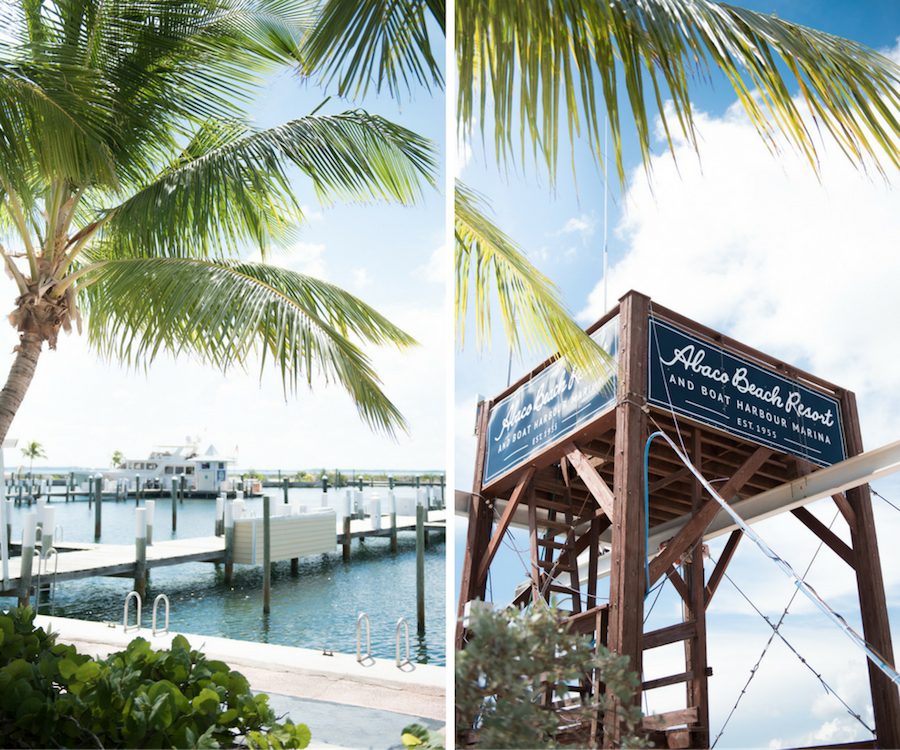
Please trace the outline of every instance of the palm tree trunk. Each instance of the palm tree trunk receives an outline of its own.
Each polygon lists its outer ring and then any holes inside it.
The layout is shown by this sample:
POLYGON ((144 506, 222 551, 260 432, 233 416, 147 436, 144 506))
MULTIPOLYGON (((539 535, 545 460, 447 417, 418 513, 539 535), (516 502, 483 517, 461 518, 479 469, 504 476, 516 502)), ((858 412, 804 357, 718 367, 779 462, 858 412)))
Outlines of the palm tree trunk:
POLYGON ((15 349, 16 354, 5 386, 0 391, 0 446, 6 437, 11 424, 33 378, 36 365, 42 349, 43 338, 38 332, 25 332, 20 335, 20 343, 15 349))

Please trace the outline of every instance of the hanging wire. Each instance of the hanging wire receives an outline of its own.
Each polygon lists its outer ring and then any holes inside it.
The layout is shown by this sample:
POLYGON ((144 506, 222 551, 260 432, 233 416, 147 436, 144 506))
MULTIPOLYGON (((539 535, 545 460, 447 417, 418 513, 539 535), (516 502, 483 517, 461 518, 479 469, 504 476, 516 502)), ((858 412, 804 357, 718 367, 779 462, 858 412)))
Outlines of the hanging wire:
POLYGON ((900 508, 892 503, 886 498, 869 485, 869 489, 871 493, 878 497, 886 503, 891 507, 900 512, 900 508))
POLYGON ((861 636, 852 629, 843 617, 832 609, 818 594, 812 586, 797 576, 789 564, 772 550, 761 538, 721 497, 690 461, 680 452, 674 442, 663 431, 652 434, 649 441, 659 436, 666 440, 682 462, 700 481, 704 487, 728 514, 745 535, 751 539, 794 583, 800 591, 843 631, 892 682, 900 684, 900 674, 861 636))
MULTIPOLYGON (((865 724, 860 715, 852 710, 849 706, 824 680, 812 667, 791 645, 780 632, 780 628, 800 590, 795 589, 777 624, 773 625, 767 616, 763 614, 734 582, 727 574, 725 576, 738 592, 767 623, 772 628, 773 632, 762 651, 735 703, 711 746, 711 750, 720 739, 743 697, 746 693, 776 635, 781 639, 803 664, 807 666, 819 680, 826 692, 833 694, 842 705, 847 709, 848 713, 859 721, 866 729, 874 734, 873 730, 865 724)), ((804 573, 804 578, 808 575, 819 553, 824 546, 824 542, 820 541, 804 573)), ((828 527, 832 527, 839 514, 837 512, 828 527)))

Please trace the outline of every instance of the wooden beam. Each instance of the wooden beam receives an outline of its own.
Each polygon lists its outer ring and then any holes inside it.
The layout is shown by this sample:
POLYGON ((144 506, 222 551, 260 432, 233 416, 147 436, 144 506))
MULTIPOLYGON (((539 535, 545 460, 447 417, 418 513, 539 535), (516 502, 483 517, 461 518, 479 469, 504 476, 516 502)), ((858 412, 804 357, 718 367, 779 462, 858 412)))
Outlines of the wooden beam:
POLYGON ((472 498, 470 502, 466 545, 461 578, 456 635, 456 648, 462 649, 465 642, 465 630, 462 624, 466 603, 476 598, 483 598, 484 589, 479 590, 475 581, 481 554, 490 535, 492 517, 485 499, 481 495, 484 464, 486 453, 485 445, 491 401, 484 401, 478 416, 478 436, 472 498))
POLYGON ((585 635, 596 632, 598 622, 598 617, 600 613, 608 609, 608 604, 596 606, 574 615, 562 619, 560 624, 571 632, 585 635))
POLYGON ((682 641, 696 636, 697 632, 697 624, 695 620, 690 620, 663 628, 644 634, 644 650, 659 647, 682 641))
POLYGON ((649 492, 652 494, 674 482, 684 478, 690 474, 690 470, 686 467, 682 467, 682 468, 654 482, 649 485, 649 492))
POLYGON ((683 673, 673 675, 666 677, 643 682, 641 688, 645 691, 682 683, 692 680, 694 676, 692 671, 688 671, 683 673))
POLYGON ((534 467, 527 467, 521 472, 516 486, 507 504, 503 514, 491 538, 486 551, 480 562, 476 579, 476 583, 480 588, 486 581, 488 569, 508 529, 514 514, 534 475, 535 471, 534 467))
MULTIPOLYGON (((851 534, 852 547, 856 554, 857 581, 864 638, 889 664, 895 662, 874 518, 868 484, 846 490, 846 496, 856 519, 855 529, 851 534)), ((868 666, 877 742, 880 747, 900 749, 900 697, 897 685, 869 659, 868 666)), ((855 397, 851 392, 843 392, 841 399, 841 414, 848 457, 863 453, 863 448, 855 397)))
POLYGON ((538 532, 536 508, 536 499, 534 493, 531 493, 528 500, 529 537, 530 541, 531 563, 532 595, 532 602, 535 603, 540 597, 540 592, 542 584, 541 576, 542 576, 538 563, 539 559, 540 551, 538 543, 538 532))
POLYGON ((698 719, 698 709, 695 707, 688 708, 644 717, 642 720, 642 729, 650 731, 657 730, 663 730, 669 727, 696 723, 698 719))
MULTIPOLYGON (((718 502, 711 498, 705 504, 666 546, 666 548, 650 563, 650 578, 649 585, 653 585, 682 554, 686 549, 702 536, 705 530, 715 518, 721 508, 718 502)), ((743 464, 725 485, 719 494, 725 502, 729 502, 755 472, 774 453, 771 448, 759 447, 743 464)))
POLYGON ((856 515, 843 493, 835 493, 832 497, 852 532, 855 532, 856 528, 856 515))
POLYGON ((792 509, 791 513, 796 517, 825 543, 852 568, 856 568, 854 551, 817 518, 804 506, 792 509))
POLYGON ((743 536, 742 530, 738 529, 732 532, 714 569, 705 588, 705 607, 707 609, 735 552, 738 544, 741 540, 743 536))
POLYGON ((676 590, 679 594, 684 602, 689 604, 691 597, 690 591, 687 585, 679 573, 677 568, 674 564, 666 572, 666 574, 676 590))
POLYGON ((583 453, 571 442, 565 449, 567 458, 598 504, 610 519, 614 519, 614 497, 612 492, 606 484, 597 470, 583 453))

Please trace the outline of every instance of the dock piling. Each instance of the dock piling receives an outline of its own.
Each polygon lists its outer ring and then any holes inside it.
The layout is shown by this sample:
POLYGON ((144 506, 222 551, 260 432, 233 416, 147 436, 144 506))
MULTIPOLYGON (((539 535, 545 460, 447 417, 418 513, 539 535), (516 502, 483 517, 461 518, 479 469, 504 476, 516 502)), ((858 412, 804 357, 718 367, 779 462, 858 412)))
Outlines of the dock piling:
POLYGON ((396 497, 394 491, 390 490, 388 493, 388 497, 390 512, 390 526, 391 530, 390 537, 391 541, 390 546, 392 552, 398 552, 397 525, 397 506, 396 497))
POLYGON ((99 541, 101 536, 102 522, 102 476, 98 476, 92 480, 94 486, 96 506, 95 504, 95 529, 94 533, 95 537, 95 541, 99 541))
POLYGON ((214 536, 222 536, 224 532, 223 526, 224 514, 225 496, 222 492, 216 500, 216 515, 214 536))
POLYGON ((177 527, 177 478, 173 478, 171 488, 172 514, 172 532, 176 531, 177 527))
POLYGON ((264 589, 263 594, 263 613, 267 615, 270 611, 271 589, 271 549, 270 526, 270 498, 267 494, 263 499, 263 585, 264 589))
POLYGON ((147 533, 147 508, 136 508, 135 514, 136 524, 135 557, 134 589, 138 594, 142 601, 145 594, 145 588, 147 533))
POLYGON ((416 587, 418 631, 421 633, 425 631, 425 612, 424 589, 424 563, 425 531, 424 526, 426 510, 422 505, 416 505, 416 587))
POLYGON ((20 586, 18 594, 18 606, 28 606, 30 599, 30 595, 32 575, 32 567, 35 544, 37 513, 29 512, 24 515, 24 525, 22 542, 21 559, 20 586))

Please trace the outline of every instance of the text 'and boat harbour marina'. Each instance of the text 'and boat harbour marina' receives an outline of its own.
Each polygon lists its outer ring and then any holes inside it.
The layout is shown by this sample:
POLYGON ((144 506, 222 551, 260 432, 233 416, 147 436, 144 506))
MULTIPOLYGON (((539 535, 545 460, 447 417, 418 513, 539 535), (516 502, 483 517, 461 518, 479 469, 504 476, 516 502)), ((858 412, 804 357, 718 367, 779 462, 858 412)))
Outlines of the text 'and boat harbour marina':
MULTIPOLYGON (((393 476, 355 473, 303 482, 276 471, 250 481, 229 471, 224 493, 201 492, 198 487, 203 464, 209 466, 214 456, 206 456, 157 483, 150 477, 140 477, 140 494, 136 496, 134 471, 126 488, 124 471, 99 481, 102 501, 97 513, 97 480, 81 472, 42 470, 44 482, 7 474, 5 513, 10 550, 1 595, 21 598, 24 593, 22 543, 31 523, 40 526, 32 566, 31 602, 42 614, 122 625, 125 616, 135 623, 135 606, 126 610, 125 599, 137 585, 136 565, 145 570, 142 627, 151 627, 151 602, 164 593, 169 605, 169 627, 171 631, 354 654, 361 636, 363 652, 369 640, 372 658, 394 659, 401 617, 408 625, 411 662, 446 665, 444 475, 397 473, 393 476), (39 563, 42 536, 56 550, 39 563), (146 525, 146 552, 141 560, 141 521, 146 525), (271 555, 268 577, 263 564, 265 549, 271 555), (174 501, 171 479, 177 479, 174 501)), ((218 483, 224 479, 213 465, 218 483)))

